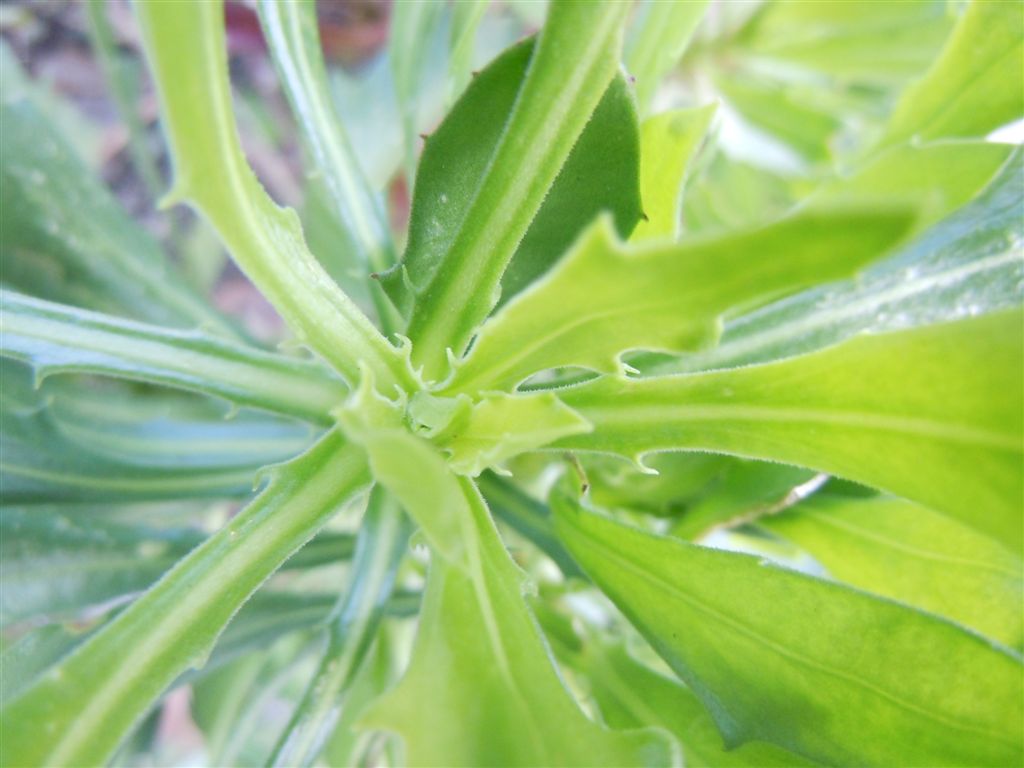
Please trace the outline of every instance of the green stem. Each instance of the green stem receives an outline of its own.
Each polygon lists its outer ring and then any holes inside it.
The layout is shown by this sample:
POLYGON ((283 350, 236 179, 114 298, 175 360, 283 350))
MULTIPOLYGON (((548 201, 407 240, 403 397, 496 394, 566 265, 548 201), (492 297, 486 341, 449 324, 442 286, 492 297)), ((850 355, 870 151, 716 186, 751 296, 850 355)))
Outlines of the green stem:
POLYGON ((334 730, 346 694, 355 674, 363 663, 392 590, 397 568, 405 552, 409 533, 407 522, 399 506, 378 486, 372 494, 358 536, 355 557, 350 570, 352 581, 336 608, 329 629, 328 644, 312 681, 284 731, 268 763, 273 766, 309 766, 313 764, 326 740, 334 730))
POLYGON ((382 390, 389 392, 396 386, 411 390, 416 385, 404 358, 332 280, 306 246, 296 212, 278 207, 258 182, 242 153, 231 105, 222 0, 200 2, 138 2, 135 7, 145 41, 146 52, 159 92, 165 129, 175 161, 175 185, 166 202, 188 200, 208 218, 239 265, 284 318, 301 342, 315 350, 351 383, 359 380, 363 366, 371 371, 382 390))
POLYGON ((423 366, 427 379, 439 379, 446 369, 448 349, 461 355, 474 330, 498 301, 500 278, 617 69, 621 44, 621 27, 630 5, 624 2, 552 3, 526 78, 491 163, 448 253, 428 285, 415 287, 421 298, 415 305, 408 327, 415 364, 423 366))
POLYGON ((254 591, 331 518, 337 509, 371 482, 362 453, 332 431, 302 457, 279 469, 269 486, 243 511, 165 575, 154 587, 0 712, 0 722, 5 737, 0 743, 0 765, 103 765, 136 722, 183 671, 203 665, 222 630, 254 591))

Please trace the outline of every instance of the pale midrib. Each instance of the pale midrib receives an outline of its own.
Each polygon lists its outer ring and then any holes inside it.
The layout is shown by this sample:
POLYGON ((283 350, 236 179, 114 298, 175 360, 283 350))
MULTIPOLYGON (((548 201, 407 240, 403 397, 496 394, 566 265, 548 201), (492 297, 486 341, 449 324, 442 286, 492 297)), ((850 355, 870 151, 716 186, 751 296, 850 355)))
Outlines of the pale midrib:
POLYGON ((994 564, 922 549, 879 535, 837 519, 828 513, 803 509, 802 514, 807 516, 826 526, 840 530, 854 537, 863 539, 903 553, 918 559, 968 567, 977 570, 991 573, 1017 580, 1024 579, 1024 572, 1016 572, 994 564))
POLYGON ((573 406, 596 426, 594 434, 599 434, 601 425, 626 423, 635 428, 640 422, 677 423, 683 426, 691 422, 748 422, 753 423, 774 422, 824 424, 915 435, 927 438, 974 445, 1006 452, 1024 453, 1024 447, 1018 437, 962 425, 941 423, 930 419, 885 415, 870 412, 842 411, 810 408, 709 405, 636 405, 625 403, 621 405, 573 406))
MULTIPOLYGON (((162 470, 160 476, 138 479, 125 477, 117 478, 106 476, 98 478, 94 475, 77 474, 64 469, 52 471, 3 460, 0 464, 0 471, 9 475, 53 482, 60 485, 93 490, 146 491, 162 491, 215 490, 230 495, 224 486, 244 485, 245 481, 254 477, 258 468, 245 468, 238 470, 215 470, 209 473, 202 472, 194 467, 187 467, 174 476, 167 477, 162 470)), ((138 467, 124 467, 125 472, 139 472, 138 467)))
POLYGON ((890 289, 868 296, 835 309, 817 312, 800 320, 757 333, 735 341, 725 341, 709 355, 715 365, 720 365, 756 350, 787 339, 797 337, 818 328, 863 314, 882 305, 920 293, 954 284, 976 274, 1021 260, 1020 253, 1008 251, 951 270, 904 282, 890 289))
POLYGON ((581 529, 576 528, 591 544, 601 550, 611 559, 649 583, 688 604, 699 612, 709 616, 775 653, 797 664, 840 679, 889 701, 899 707, 949 728, 986 737, 1004 744, 1017 745, 1015 740, 1004 735, 979 726, 970 726, 957 719, 933 712, 873 684, 862 678, 826 664, 806 658, 769 639, 751 627, 707 604, 695 596, 687 594, 663 577, 640 567, 598 538, 581 529))

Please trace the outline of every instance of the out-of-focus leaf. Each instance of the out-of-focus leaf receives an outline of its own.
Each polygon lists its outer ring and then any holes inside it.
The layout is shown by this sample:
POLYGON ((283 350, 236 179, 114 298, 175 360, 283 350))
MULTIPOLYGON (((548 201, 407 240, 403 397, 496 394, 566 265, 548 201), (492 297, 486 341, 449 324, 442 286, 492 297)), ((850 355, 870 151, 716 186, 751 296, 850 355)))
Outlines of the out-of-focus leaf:
POLYGON ((1024 602, 1024 563, 996 540, 983 536, 956 521, 909 502, 887 497, 858 499, 818 495, 777 516, 762 518, 760 525, 802 547, 826 567, 833 576, 845 583, 908 603, 956 621, 1012 647, 1019 648, 1024 644, 1024 619, 1019 608, 1024 602))
POLYGON ((10 765, 103 763, 158 696, 186 669, 203 665, 222 629, 258 586, 327 522, 339 506, 370 483, 366 465, 361 453, 332 432, 302 457, 278 470, 265 491, 246 509, 177 564, 164 578, 46 675, 0 710, 5 737, 0 745, 0 761, 10 765), (46 741, 35 736, 41 732, 53 735, 46 741))
POLYGON ((0 599, 0 624, 5 625, 38 615, 50 618, 73 617, 86 607, 143 589, 203 540, 200 531, 175 529, 167 530, 120 525, 37 510, 7 507, 0 511, 0 578, 4 585, 0 599))
POLYGON ((512 388, 532 374, 550 368, 573 365, 613 374, 624 368, 619 358, 624 352, 638 349, 680 351, 706 346, 717 338, 723 312, 817 282, 847 276, 897 243, 912 220, 906 208, 864 208, 847 210, 809 210, 767 227, 679 243, 627 246, 618 241, 606 219, 589 229, 552 272, 484 323, 468 356, 458 366, 448 389, 458 391, 512 388))
POLYGON ((756 520, 762 516, 782 509, 800 500, 799 494, 795 489, 811 480, 816 475, 813 471, 791 466, 765 462, 754 462, 735 459, 727 462, 720 473, 704 491, 688 505, 671 528, 671 535, 684 539, 699 539, 718 526, 733 527, 756 520))
POLYGON ((1022 542, 1021 498, 1024 493, 1024 389, 1024 313, 1013 310, 944 324, 879 335, 860 336, 826 350, 773 363, 707 373, 631 380, 609 377, 558 392, 560 398, 594 424, 594 431, 559 440, 553 447, 611 452, 634 458, 658 450, 708 450, 805 466, 896 493, 944 512, 1017 548, 1022 542))
POLYGON ((223 3, 219 0, 200 3, 146 3, 135 6, 147 56, 160 98, 163 124, 174 159, 175 181, 165 203, 188 201, 209 220, 238 264, 287 322, 296 336, 351 382, 360 379, 362 367, 372 371, 380 385, 389 391, 397 384, 411 386, 413 378, 404 355, 390 343, 327 274, 307 248, 296 212, 279 207, 260 185, 240 148, 228 76, 223 3), (192 55, 181 56, 181 40, 192 40, 192 55))
POLYGON ((654 725, 664 728, 674 735, 682 746, 685 766, 695 768, 791 768, 813 764, 807 759, 769 743, 751 742, 727 750, 713 719, 696 695, 682 685, 632 658, 623 645, 602 648, 590 644, 575 663, 585 673, 590 693, 596 701, 604 720, 611 728, 622 729, 654 725))
MULTIPOLYGON (((974 201, 940 223, 889 258, 865 270, 857 280, 815 288, 771 304, 727 322, 719 346, 650 368, 659 372, 699 370, 760 363, 825 347, 864 331, 878 332, 940 322, 999 310, 1019 304, 1024 296, 1024 221, 1019 214, 1024 196, 1024 153, 1016 152, 982 194, 974 201)), ((855 195, 859 189, 872 196, 883 190, 886 182, 884 159, 888 159, 895 171, 910 162, 916 172, 944 174, 931 168, 962 167, 964 174, 984 166, 984 156, 999 157, 976 145, 932 145, 918 149, 899 149, 881 156, 879 164, 844 185, 855 195)), ((965 176, 958 174, 946 177, 941 189, 952 191, 965 176)), ((899 186, 903 177, 896 172, 887 182, 899 186)))
POLYGON ((500 280, 597 107, 615 77, 620 56, 622 23, 630 7, 626 4, 567 3, 551 5, 545 26, 530 56, 530 64, 504 128, 489 157, 484 175, 475 177, 465 215, 446 234, 439 253, 430 259, 427 274, 403 264, 404 272, 416 297, 407 328, 414 364, 423 367, 426 380, 442 378, 448 365, 448 350, 462 354, 475 329, 500 299, 500 280))
POLYGON ((235 404, 303 418, 319 424, 330 424, 329 411, 344 399, 346 385, 321 365, 221 340, 203 333, 170 330, 36 299, 0 290, 0 355, 29 363, 39 378, 59 373, 93 373, 185 389, 219 397, 235 404))
POLYGON ((933 60, 950 30, 951 22, 947 4, 941 0, 922 0, 917 2, 880 4, 867 0, 855 0, 838 3, 782 0, 763 4, 740 34, 740 53, 756 60, 767 60, 799 67, 836 78, 841 81, 883 85, 900 83, 919 75, 933 60))
MULTIPOLYGON (((897 107, 879 146, 883 147, 913 138, 925 140, 949 137, 982 137, 1005 124, 1024 116, 1024 37, 1020 33, 1024 19, 1024 8, 1019 3, 972 0, 960 18, 942 54, 923 78, 907 90, 897 107)), ((908 32, 917 34, 918 29, 910 28, 908 32)), ((917 4, 892 4, 902 6, 917 4)))
POLYGON ((449 36, 449 56, 447 98, 449 103, 455 100, 468 85, 470 78, 477 31, 489 4, 489 0, 467 0, 466 2, 455 3, 453 8, 449 36))
POLYGON ((635 80, 637 101, 643 113, 647 114, 655 93, 661 81, 679 61, 709 5, 708 0, 689 0, 685 2, 660 2, 656 0, 645 0, 638 11, 640 15, 637 25, 630 36, 625 52, 625 66, 635 80))
POLYGON ((830 111, 812 103, 787 85, 776 81, 761 79, 744 74, 731 77, 722 75, 715 78, 715 84, 732 106, 750 123, 780 139, 810 161, 817 162, 827 161, 830 156, 830 140, 840 127, 840 118, 830 111))
POLYGON ((443 471, 431 483, 445 486, 441 492, 414 479, 434 469, 409 455, 402 464, 378 475, 416 519, 447 515, 461 532, 461 549, 452 553, 434 549, 415 648, 409 669, 397 687, 374 704, 362 720, 365 725, 399 732, 406 746, 406 762, 411 765, 477 766, 486 764, 612 766, 674 763, 671 748, 658 733, 639 731, 613 733, 586 719, 562 683, 523 596, 524 576, 506 552, 483 501, 471 481, 443 471))
POLYGON ((239 333, 184 283, 156 242, 121 210, 117 203, 32 105, 25 101, 0 105, 0 118, 4 126, 4 140, 0 146, 0 243, 4 252, 4 282, 34 294, 176 327, 198 326, 236 339, 239 333))
POLYGON ((0 655, 0 678, 4 682, 0 689, 0 706, 14 698, 31 685, 51 667, 56 664, 87 637, 92 627, 76 630, 63 624, 49 624, 28 631, 16 640, 5 644, 0 655))
POLYGON ((845 587, 770 565, 748 556, 697 547, 672 539, 650 535, 580 509, 565 498, 556 504, 556 529, 580 565, 635 625, 710 710, 730 747, 760 738, 828 764, 891 765, 1012 765, 1024 758, 1024 671, 1019 655, 937 617, 845 587))
POLYGON ((732 466, 736 460, 725 456, 707 453, 663 453, 645 457, 647 471, 643 472, 633 464, 620 458, 597 454, 583 454, 579 458, 588 478, 590 498, 602 508, 628 510, 663 517, 674 517, 685 512, 690 502, 699 496, 732 466))
MULTIPOLYGON (((477 76, 441 125, 428 139, 422 158, 412 206, 408 244, 401 266, 384 277, 384 285, 393 299, 408 312, 412 292, 432 278, 462 225, 512 112, 535 45, 531 40, 508 49, 477 76)), ((602 210, 612 211, 619 234, 627 236, 640 217, 639 168, 639 140, 635 109, 625 81, 619 75, 612 82, 565 163, 515 251, 502 278, 502 296, 505 301, 545 272, 572 242, 576 235, 602 210)))
POLYGON ((656 237, 676 238, 679 234, 683 187, 690 168, 691 161, 703 140, 715 111, 715 105, 695 109, 667 112, 645 120, 641 127, 640 186, 645 219, 638 223, 629 239, 633 242, 656 237))

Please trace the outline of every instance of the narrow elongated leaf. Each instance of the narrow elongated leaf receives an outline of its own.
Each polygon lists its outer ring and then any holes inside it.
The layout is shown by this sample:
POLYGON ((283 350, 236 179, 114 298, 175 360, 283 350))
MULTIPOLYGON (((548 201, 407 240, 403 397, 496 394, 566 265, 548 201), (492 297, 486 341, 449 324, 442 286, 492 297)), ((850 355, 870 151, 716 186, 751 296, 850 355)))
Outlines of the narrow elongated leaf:
POLYGON ((221 335, 237 338, 239 333, 186 285, 156 241, 122 211, 118 204, 56 132, 55 126, 26 101, 0 104, 0 119, 4 127, 4 140, 0 146, 0 209, 2 216, 0 239, 4 254, 4 283, 44 297, 75 303, 144 320, 179 327, 199 326, 221 335))
POLYGON ((769 743, 752 742, 727 750, 712 717, 696 695, 677 681, 662 675, 631 657, 625 647, 618 645, 604 649, 591 644, 575 663, 586 673, 589 687, 607 724, 618 729, 657 725, 666 729, 676 737, 682 746, 685 766, 696 768, 790 768, 814 764, 807 759, 769 743))
POLYGON ((378 485, 372 492, 360 527, 350 581, 332 614, 326 646, 310 684, 281 735, 268 764, 278 766, 307 766, 313 764, 338 721, 349 690, 375 639, 385 605, 391 595, 398 567, 406 551, 410 527, 400 507, 378 485))
POLYGON ((611 766, 674 763, 670 747, 659 734, 640 731, 613 733, 588 720, 565 689, 523 596, 524 576, 505 551, 485 504, 471 481, 444 471, 426 483, 426 473, 435 470, 407 452, 405 460, 383 468, 371 450, 375 471, 417 520, 443 516, 452 519, 461 536, 459 551, 434 550, 418 635, 410 667, 396 689, 374 704, 362 720, 365 725, 399 732, 405 743, 407 764, 416 766, 539 765, 611 766))
POLYGON ((835 578, 863 589, 900 600, 961 623, 1011 647, 1020 648, 1024 642, 1024 619, 1019 608, 1024 602, 1024 563, 1001 543, 981 535, 958 522, 913 503, 886 497, 862 499, 816 496, 778 516, 763 518, 760 525, 802 547, 824 565, 835 578))
POLYGON ((5 737, 0 745, 0 761, 7 765, 80 765, 104 763, 138 719, 175 678, 190 667, 202 666, 220 632, 253 591, 329 519, 339 506, 369 483, 365 462, 358 451, 332 432, 301 458, 281 469, 257 500, 182 561, 153 588, 27 690, 0 710, 5 737))
POLYGON ((1005 124, 1024 116, 1024 39, 1020 34, 1024 11, 1019 4, 973 0, 961 16, 942 54, 922 80, 908 89, 897 107, 879 147, 916 137, 923 140, 947 137, 982 137, 1005 124))
POLYGON ((387 341, 327 274, 306 247, 295 211, 278 207, 259 184, 241 151, 231 106, 222 0, 199 3, 140 3, 134 7, 145 39, 145 50, 160 95, 163 123, 174 158, 175 182, 166 202, 190 201, 212 224, 237 263, 281 314, 302 343, 310 346, 352 383, 358 379, 360 364, 372 371, 380 385, 390 392, 394 384, 411 384, 412 377, 403 355, 387 341), (181 56, 181 40, 193 41, 192 55, 181 56))
POLYGON ((34 616, 53 618, 74 617, 87 607, 143 589, 202 541, 203 535, 198 530, 180 529, 163 530, 73 518, 46 511, 5 507, 0 513, 0 576, 4 586, 0 598, 0 624, 5 625, 34 616))
MULTIPOLYGON (((313 170, 321 176, 331 198, 331 211, 347 235, 346 240, 356 250, 367 280, 371 269, 381 271, 391 266, 395 258, 389 225, 380 201, 364 176, 350 143, 342 121, 336 116, 332 101, 319 37, 315 2, 280 2, 265 0, 258 5, 261 23, 277 68, 313 163, 313 170)), ((393 309, 381 295, 379 285, 375 284, 370 293, 384 327, 394 324, 393 309)))
POLYGON ((321 365, 226 342, 198 332, 169 330, 48 302, 0 290, 0 355, 26 362, 35 369, 37 378, 63 373, 92 373, 175 387, 220 397, 236 404, 289 415, 322 424, 329 423, 329 411, 344 399, 346 385, 321 365))
POLYGON ((646 120, 641 127, 641 193, 645 219, 638 223, 629 239, 633 242, 656 237, 676 238, 680 231, 681 207, 683 188, 692 160, 704 138, 716 108, 712 105, 697 109, 666 112, 646 120))
POLYGON ((449 103, 455 100, 469 83, 478 28, 489 5, 489 0, 468 0, 468 2, 458 3, 453 6, 449 39, 449 56, 447 98, 449 103))
POLYGON ((620 55, 622 22, 629 9, 626 3, 553 3, 514 107, 465 216, 431 279, 415 286, 421 298, 414 307, 408 327, 408 336, 413 342, 413 361, 423 366, 427 379, 440 378, 447 365, 447 348, 461 354, 478 324, 485 318, 499 298, 499 281, 615 73, 620 55))
MULTIPOLYGON (((421 161, 412 207, 408 243, 401 266, 382 277, 388 293, 408 313, 417 293, 434 278, 466 217, 513 109, 536 46, 535 40, 528 40, 507 50, 486 67, 473 81, 438 129, 428 138, 421 161)), ((636 113, 626 81, 620 74, 612 80, 513 254, 501 279, 503 301, 507 301, 548 269, 586 225, 603 209, 612 212, 619 235, 627 236, 641 215, 638 184, 639 142, 636 113)))
POLYGON ((654 450, 706 450, 797 464, 887 490, 949 514, 1018 548, 1022 541, 1020 502, 1024 488, 1024 390, 1024 314, 1018 310, 894 333, 858 337, 830 349, 774 363, 709 373, 630 380, 610 377, 559 392, 559 396, 594 425, 594 431, 561 440, 554 446, 612 452, 635 458, 654 450))
POLYGON ((648 534, 581 510, 565 499, 557 505, 556 528, 575 558, 712 712, 730 747, 756 738, 769 741, 828 764, 891 765, 1012 765, 1024 758, 1024 667, 1019 656, 951 623, 851 589, 775 567, 748 556, 707 549, 648 534))
POLYGON ((659 2, 655 0, 647 0, 641 5, 638 27, 632 35, 626 48, 625 61, 627 69, 636 80, 637 100, 644 114, 648 111, 655 93, 661 81, 679 61, 704 15, 709 4, 707 0, 691 0, 687 2, 659 2))
MULTIPOLYGON (((925 233, 891 257, 865 270, 855 281, 813 288, 727 322, 719 346, 643 369, 652 372, 691 371, 764 362, 821 348, 864 331, 877 332, 940 322, 1002 309, 1021 303, 1024 280, 1024 224, 1019 213, 1024 194, 1024 153, 1017 151, 978 198, 925 233)), ((927 185, 945 195, 960 195, 966 173, 974 173, 1000 154, 996 145, 946 145, 904 149, 884 154, 877 164, 854 177, 845 194, 878 194, 886 185, 901 186, 899 168, 933 174, 928 168, 955 170, 938 185, 927 185), (882 176, 886 166, 893 172, 882 176)))
POLYGON ((620 354, 637 349, 676 351, 699 348, 716 340, 722 315, 727 309, 816 282, 846 276, 896 243, 911 221, 905 209, 825 212, 811 210, 765 228, 682 243, 628 247, 619 243, 605 220, 592 227, 548 276, 499 312, 483 326, 469 354, 459 366, 448 389, 458 391, 512 388, 533 373, 554 367, 574 365, 605 372, 621 371, 620 354))

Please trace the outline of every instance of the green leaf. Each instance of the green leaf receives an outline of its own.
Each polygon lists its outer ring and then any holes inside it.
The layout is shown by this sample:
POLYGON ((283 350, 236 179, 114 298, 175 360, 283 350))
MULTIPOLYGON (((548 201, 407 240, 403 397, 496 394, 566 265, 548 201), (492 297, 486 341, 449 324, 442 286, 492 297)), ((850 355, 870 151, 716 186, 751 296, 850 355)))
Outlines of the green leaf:
MULTIPOLYGON (((864 331, 879 332, 946 321, 967 315, 987 313, 1020 304, 1024 270, 1018 249, 1024 230, 1019 210, 1024 194, 1024 153, 1016 151, 981 196, 923 234, 894 255, 865 270, 855 281, 818 287, 771 304, 727 322, 718 347, 644 368, 651 372, 690 371, 758 363, 822 348, 864 331)), ((959 190, 971 187, 964 179, 1000 157, 1000 146, 966 143, 929 145, 919 148, 893 149, 848 184, 838 183, 851 194, 877 195, 887 184, 896 189, 918 173, 943 175, 942 194, 958 196, 959 190), (899 168, 913 169, 911 176, 902 177, 899 168), (887 176, 883 173, 887 167, 894 171, 887 176)))
POLYGON ((941 0, 921 0, 917 2, 880 4, 867 0, 849 0, 839 3, 784 0, 763 4, 740 35, 741 52, 756 61, 767 60, 798 67, 835 78, 841 82, 854 82, 866 85, 898 84, 919 75, 933 60, 947 36, 951 25, 947 4, 941 0))
POLYGON ((633 242, 658 237, 677 238, 679 234, 683 186, 689 172, 692 160, 704 138, 716 109, 715 104, 703 108, 667 112, 645 120, 641 127, 641 162, 640 171, 641 195, 646 219, 638 223, 629 239, 633 242))
POLYGON ((329 411, 343 401, 347 387, 318 363, 265 352, 197 332, 169 330, 35 299, 0 290, 0 355, 31 364, 38 380, 59 373, 92 373, 179 388, 219 397, 237 405, 271 411, 321 424, 330 424, 329 411))
POLYGON ((491 393, 482 395, 473 403, 464 395, 454 400, 434 397, 425 393, 417 393, 410 402, 409 413, 419 431, 447 453, 448 465, 457 473, 477 476, 485 469, 497 466, 506 459, 540 448, 562 437, 588 431, 591 426, 549 392, 519 394, 491 393))
POLYGON ((191 529, 161 529, 122 525, 39 510, 6 507, 0 511, 0 578, 5 585, 0 598, 0 626, 36 616, 51 618, 75 618, 86 608, 145 588, 204 539, 200 531, 191 529))
POLYGON ((467 0, 467 2, 456 3, 452 9, 451 24, 449 38, 449 56, 447 98, 449 103, 453 102, 465 89, 469 83, 478 29, 489 4, 489 0, 467 0))
POLYGON ((1024 313, 1018 310, 893 333, 861 336, 822 351, 773 363, 707 373, 632 380, 611 377, 559 391, 559 397, 595 426, 592 432, 562 439, 554 447, 612 452, 636 459, 646 452, 665 450, 707 450, 804 466, 890 491, 950 515, 1013 546, 1021 546, 1022 455, 1024 451, 1024 392, 1019 385, 1024 373, 1024 313))
POLYGON ((638 349, 681 351, 708 345, 718 337, 722 314, 731 308, 814 283, 850 274, 897 242, 911 221, 905 209, 875 209, 833 211, 810 210, 764 228, 679 243, 628 247, 618 242, 605 219, 590 229, 547 277, 501 310, 481 328, 473 347, 446 387, 449 392, 512 388, 534 373, 554 367, 575 365, 607 373, 622 370, 621 353, 638 349))
MULTIPOLYGON (((428 139, 422 157, 412 205, 408 244, 401 266, 382 277, 387 291, 407 313, 419 291, 437 276, 461 226, 468 221, 468 212, 514 107, 535 47, 533 39, 509 48, 478 74, 437 130, 428 139)), ((618 233, 627 236, 641 215, 638 184, 639 144, 636 113, 625 79, 620 75, 613 79, 561 169, 510 260, 501 279, 502 299, 506 301, 544 273, 596 215, 605 210, 612 212, 618 233)))
POLYGON ((1012 765, 1024 758, 1024 678, 1020 656, 953 624, 882 599, 767 564, 752 557, 688 545, 676 540, 650 535, 584 511, 563 500, 556 509, 556 527, 573 556, 712 712, 730 747, 759 738, 828 764, 887 765, 1012 765))
POLYGON ((403 680, 362 718, 365 726, 392 730, 403 736, 407 763, 414 766, 541 765, 663 765, 675 762, 671 749, 659 734, 640 731, 613 733, 588 720, 564 687, 523 596, 524 576, 505 550, 480 495, 470 480, 443 473, 446 492, 440 495, 426 482, 434 467, 423 466, 418 456, 406 454, 402 479, 389 472, 383 480, 415 518, 428 513, 452 518, 461 532, 462 548, 453 560, 443 551, 434 550, 413 658, 403 680))
POLYGON ((379 384, 390 392, 394 385, 412 385, 412 375, 403 354, 393 347, 324 271, 305 244, 296 212, 278 207, 259 184, 241 150, 232 109, 225 40, 223 3, 219 0, 200 3, 142 3, 134 6, 145 41, 146 53, 160 97, 163 123, 174 158, 175 185, 165 202, 188 201, 209 220, 236 261, 287 322, 302 344, 307 344, 352 383, 358 379, 361 365, 373 371, 379 384), (181 56, 181 40, 193 41, 192 55, 181 56))
MULTIPOLYGON (((382 204, 367 181, 355 156, 342 122, 336 114, 332 101, 318 31, 316 3, 308 1, 280 3, 273 0, 264 0, 258 4, 260 20, 278 72, 312 161, 311 173, 319 175, 330 194, 332 214, 345 231, 346 240, 356 251, 356 259, 363 265, 367 281, 370 269, 381 271, 393 265, 395 257, 389 225, 382 204)), ((371 292, 378 315, 386 326, 394 324, 393 310, 375 282, 371 292)))
POLYGON ((660 2, 656 0, 645 0, 639 11, 642 15, 626 47, 625 56, 626 68, 635 79, 637 99, 641 111, 646 114, 650 108, 653 97, 661 81, 675 66, 682 57, 698 25, 704 16, 709 4, 708 0, 689 0, 685 2, 660 2))
POLYGON ((982 535, 952 519, 915 504, 887 497, 860 499, 818 495, 777 516, 763 518, 758 524, 793 542, 814 556, 834 577, 853 586, 899 600, 961 623, 1018 650, 1024 643, 1024 619, 1018 607, 1024 602, 1024 565, 1019 557, 1008 551, 1002 543, 982 535))
POLYGON ((676 681, 657 672, 633 658, 622 644, 602 649, 591 643, 575 663, 585 674, 589 689, 596 701, 604 720, 610 727, 621 729, 655 725, 666 729, 678 739, 683 748, 684 764, 692 768, 789 768, 814 764, 804 758, 768 743, 751 742, 727 750, 713 719, 696 695, 676 681))
POLYGON ((365 462, 357 450, 343 443, 336 433, 331 433, 306 454, 280 470, 263 493, 253 503, 176 566, 148 592, 22 694, 0 709, 0 719, 5 735, 0 748, 0 762, 7 765, 79 765, 103 763, 146 710, 179 675, 190 667, 201 667, 224 626, 257 587, 328 520, 339 506, 369 483, 365 462))
POLYGON ((960 18, 942 54, 923 78, 908 89, 897 106, 879 148, 913 138, 924 140, 948 137, 982 137, 1005 124, 1024 117, 1024 38, 1019 34, 1024 18, 1024 9, 1017 3, 991 2, 984 0, 973 0, 960 18))
POLYGON ((24 101, 0 105, 0 119, 4 127, 4 140, 0 146, 0 209, 3 213, 0 241, 4 254, 4 284, 43 296, 172 326, 198 326, 230 338, 238 338, 238 331, 187 286, 156 242, 147 232, 130 219, 45 118, 30 103, 24 101))
POLYGON ((372 491, 359 531, 355 555, 350 572, 350 581, 332 613, 327 643, 311 681, 280 737, 267 764, 277 766, 308 766, 313 764, 338 721, 342 708, 347 706, 348 692, 372 645, 386 604, 392 591, 398 567, 407 550, 409 527, 403 512, 379 486, 372 491))
POLYGON ((413 344, 413 362, 424 369, 426 379, 440 379, 447 366, 447 349, 461 355, 475 328, 498 302, 500 278, 538 213, 544 200, 616 72, 620 51, 622 22, 629 8, 625 3, 604 2, 552 4, 514 107, 464 215, 432 274, 426 280, 417 275, 411 278, 418 297, 406 331, 413 344))

